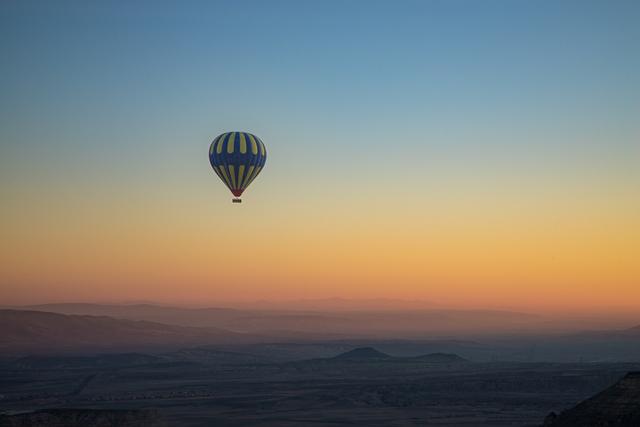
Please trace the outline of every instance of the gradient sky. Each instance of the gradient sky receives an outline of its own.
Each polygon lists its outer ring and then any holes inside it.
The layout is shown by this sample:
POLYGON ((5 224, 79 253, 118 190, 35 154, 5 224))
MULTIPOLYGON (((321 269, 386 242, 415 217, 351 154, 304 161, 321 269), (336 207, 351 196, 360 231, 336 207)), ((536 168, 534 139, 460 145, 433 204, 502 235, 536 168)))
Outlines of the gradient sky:
POLYGON ((69 301, 151 300, 172 303, 213 303, 217 301, 333 297, 426 299, 453 306, 581 309, 596 306, 640 306, 640 1, 283 1, 123 2, 5 1, 0 2, 0 197, 0 301, 5 304, 69 301), (234 129, 256 133, 269 148, 266 168, 237 205, 207 163, 208 144, 217 134, 234 129))

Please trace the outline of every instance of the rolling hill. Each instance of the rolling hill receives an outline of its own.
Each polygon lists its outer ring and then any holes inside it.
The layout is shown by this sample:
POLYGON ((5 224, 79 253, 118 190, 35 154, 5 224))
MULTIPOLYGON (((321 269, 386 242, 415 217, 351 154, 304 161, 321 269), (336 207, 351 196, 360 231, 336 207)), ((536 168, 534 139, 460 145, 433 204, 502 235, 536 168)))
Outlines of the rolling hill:
POLYGON ((469 361, 455 354, 443 353, 434 353, 411 357, 404 357, 392 356, 382 352, 372 347, 359 347, 330 358, 320 359, 315 359, 315 361, 322 360, 329 362, 340 362, 373 363, 377 362, 400 363, 416 363, 439 364, 466 363, 469 361))
POLYGON ((464 363, 469 362, 468 360, 463 358, 456 354, 446 353, 432 353, 430 354, 423 355, 412 358, 413 360, 425 362, 430 363, 441 363, 445 364, 449 363, 464 363))
POLYGON ((45 351, 49 353, 60 351, 131 351, 139 349, 170 349, 191 345, 226 343, 242 343, 256 340, 256 336, 250 336, 215 328, 200 328, 169 325, 154 322, 119 319, 104 316, 70 315, 37 311, 13 310, 0 310, 0 354, 19 354, 45 351))

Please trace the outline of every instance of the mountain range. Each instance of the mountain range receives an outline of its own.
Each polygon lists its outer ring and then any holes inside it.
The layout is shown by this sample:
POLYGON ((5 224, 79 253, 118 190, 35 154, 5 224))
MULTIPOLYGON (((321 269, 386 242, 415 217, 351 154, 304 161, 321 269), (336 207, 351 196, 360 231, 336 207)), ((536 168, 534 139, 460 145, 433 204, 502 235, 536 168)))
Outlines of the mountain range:
POLYGON ((469 361, 455 354, 441 353, 434 353, 410 357, 402 357, 392 356, 382 352, 372 347, 359 347, 325 360, 356 362, 360 363, 373 362, 409 362, 432 363, 444 364, 449 363, 465 363, 469 361))
POLYGON ((87 304, 83 303, 67 303, 63 304, 48 304, 13 308, 28 310, 34 310, 77 315, 99 315, 132 320, 142 320, 175 325, 195 327, 215 327, 238 332, 277 335, 288 333, 321 334, 325 337, 360 336, 415 337, 427 334, 474 333, 490 330, 496 332, 511 332, 527 330, 534 330, 542 324, 543 319, 537 315, 517 312, 493 310, 455 310, 433 309, 375 310, 346 310, 326 311, 303 309, 294 310, 264 309, 243 309, 212 307, 208 308, 192 308, 170 307, 147 304, 119 305, 87 304))
POLYGON ((410 355, 439 352, 454 352, 470 360, 549 361, 583 361, 598 362, 633 361, 640 357, 640 326, 613 330, 588 331, 569 333, 531 331, 540 320, 535 316, 514 312, 441 310, 328 312, 303 311, 245 310, 226 308, 185 308, 148 305, 50 304, 25 308, 0 310, 0 355, 20 355, 49 351, 128 352, 153 349, 160 351, 207 345, 218 351, 244 352, 275 360, 290 360, 332 356, 355 347, 372 346, 397 354, 410 355))
POLYGON ((170 325, 147 321, 120 319, 105 316, 69 315, 48 312, 21 310, 0 310, 0 353, 6 354, 43 351, 118 350, 125 348, 130 350, 155 348, 159 349, 202 344, 255 342, 258 337, 241 334, 213 327, 201 328, 170 325))

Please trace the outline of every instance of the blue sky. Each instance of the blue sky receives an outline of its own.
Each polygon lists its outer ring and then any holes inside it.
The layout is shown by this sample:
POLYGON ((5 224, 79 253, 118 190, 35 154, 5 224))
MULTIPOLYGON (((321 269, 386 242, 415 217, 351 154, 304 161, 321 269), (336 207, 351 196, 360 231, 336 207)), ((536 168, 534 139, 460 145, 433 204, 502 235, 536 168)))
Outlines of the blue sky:
POLYGON ((553 151, 556 159, 569 169, 585 155, 601 156, 603 150, 626 159, 637 136, 636 119, 640 110, 640 57, 638 53, 640 5, 633 1, 321 1, 111 2, 49 2, 7 1, 0 7, 2 23, 2 147, 13 166, 30 165, 42 172, 78 168, 77 174, 103 170, 95 179, 124 174, 130 178, 161 164, 187 169, 200 147, 192 143, 228 130, 248 129, 262 136, 286 164, 276 170, 299 174, 304 163, 319 177, 323 172, 318 157, 331 164, 334 172, 358 170, 371 175, 375 164, 385 161, 400 165, 406 159, 423 158, 427 167, 442 165, 441 156, 445 156, 450 167, 476 159, 479 152, 512 162, 553 151))

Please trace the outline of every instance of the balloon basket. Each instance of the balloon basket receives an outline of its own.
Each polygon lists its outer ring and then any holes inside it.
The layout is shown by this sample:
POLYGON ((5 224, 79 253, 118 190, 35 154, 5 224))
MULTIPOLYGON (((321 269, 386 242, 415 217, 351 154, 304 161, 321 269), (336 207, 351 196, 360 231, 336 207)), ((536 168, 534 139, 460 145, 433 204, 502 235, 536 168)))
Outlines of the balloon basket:
POLYGON ((240 203, 243 201, 239 198, 233 198, 232 201, 232 203, 240 203))

